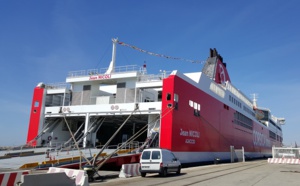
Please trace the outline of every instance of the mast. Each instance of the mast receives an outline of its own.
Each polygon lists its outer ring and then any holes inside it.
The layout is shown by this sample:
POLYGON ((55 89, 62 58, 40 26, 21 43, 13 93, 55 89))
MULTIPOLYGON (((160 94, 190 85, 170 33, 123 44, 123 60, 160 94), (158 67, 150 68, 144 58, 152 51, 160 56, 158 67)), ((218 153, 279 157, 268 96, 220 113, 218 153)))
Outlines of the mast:
POLYGON ((105 74, 109 74, 113 72, 114 72, 115 65, 116 55, 116 44, 118 43, 118 39, 117 38, 113 38, 112 40, 113 44, 112 53, 112 59, 108 68, 106 72, 105 73, 105 74))
POLYGON ((252 94, 253 98, 253 109, 256 109, 257 107, 257 94, 253 93, 255 94, 252 94))

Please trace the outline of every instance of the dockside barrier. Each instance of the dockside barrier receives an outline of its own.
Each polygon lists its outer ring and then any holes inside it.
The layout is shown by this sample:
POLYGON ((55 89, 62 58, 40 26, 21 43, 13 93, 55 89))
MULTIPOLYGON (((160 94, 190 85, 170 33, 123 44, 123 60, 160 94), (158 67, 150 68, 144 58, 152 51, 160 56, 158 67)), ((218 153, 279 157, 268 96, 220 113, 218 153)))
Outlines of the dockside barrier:
POLYGON ((132 164, 123 164, 121 169, 120 172, 119 177, 121 178, 125 178, 138 176, 142 175, 140 173, 139 167, 140 169, 140 165, 139 163, 136 163, 132 164))

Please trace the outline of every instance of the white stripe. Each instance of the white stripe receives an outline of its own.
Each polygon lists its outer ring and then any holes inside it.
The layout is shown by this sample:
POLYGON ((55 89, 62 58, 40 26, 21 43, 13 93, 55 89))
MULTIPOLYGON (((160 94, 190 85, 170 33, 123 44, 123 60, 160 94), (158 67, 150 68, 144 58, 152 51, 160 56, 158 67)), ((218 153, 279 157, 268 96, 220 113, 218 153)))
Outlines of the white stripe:
MULTIPOLYGON (((21 181, 21 176, 23 172, 18 172, 15 179, 14 184, 15 186, 16 184, 16 183, 21 181)), ((26 172, 25 170, 24 172, 26 172)))
POLYGON ((1 186, 7 186, 8 178, 9 180, 10 173, 4 173, 4 176, 2 181, 1 186))

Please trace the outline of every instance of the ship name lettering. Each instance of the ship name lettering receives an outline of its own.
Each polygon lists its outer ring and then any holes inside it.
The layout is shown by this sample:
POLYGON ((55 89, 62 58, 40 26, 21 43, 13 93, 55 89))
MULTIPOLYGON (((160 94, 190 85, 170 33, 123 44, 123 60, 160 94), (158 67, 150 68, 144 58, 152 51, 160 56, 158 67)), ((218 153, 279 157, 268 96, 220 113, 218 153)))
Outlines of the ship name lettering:
POLYGON ((111 77, 111 75, 110 74, 106 74, 104 75, 100 75, 99 74, 98 79, 110 79, 111 77))
POLYGON ((97 78, 97 76, 90 76, 89 80, 96 80, 97 78))
POLYGON ((185 143, 190 144, 195 144, 195 140, 193 139, 187 139, 186 138, 185 143))
POLYGON ((189 135, 188 131, 183 131, 185 130, 180 129, 180 135, 183 136, 188 136, 189 135))
POLYGON ((102 79, 110 79, 111 78, 111 74, 103 74, 105 75, 91 76, 90 76, 89 80, 93 80, 102 79))
POLYGON ((200 136, 200 132, 196 131, 194 131, 190 130, 189 132, 189 136, 192 137, 199 138, 200 136))

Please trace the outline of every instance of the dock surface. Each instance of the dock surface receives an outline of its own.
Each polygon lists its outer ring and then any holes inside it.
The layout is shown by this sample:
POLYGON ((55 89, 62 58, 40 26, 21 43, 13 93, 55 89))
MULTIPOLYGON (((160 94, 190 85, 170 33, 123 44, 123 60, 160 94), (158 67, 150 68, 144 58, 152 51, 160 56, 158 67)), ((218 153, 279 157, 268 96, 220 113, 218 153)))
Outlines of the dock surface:
MULTIPOLYGON (((133 186, 152 186, 156 185, 175 186, 192 185, 190 186, 203 185, 214 186, 218 185, 227 186, 237 185, 242 186, 262 186, 271 185, 275 186, 277 185, 300 186, 300 165, 282 164, 270 164, 265 160, 260 160, 258 161, 253 161, 240 163, 224 164, 183 168, 180 175, 178 175, 171 173, 166 177, 161 177, 157 174, 147 174, 145 178, 140 177, 124 178, 115 178, 99 180, 89 184, 92 186, 108 186, 112 185, 133 186)), ((102 171, 103 176, 104 175, 109 172, 102 171)), ((111 171, 109 174, 114 175, 111 171)))
MULTIPOLYGON (((300 164, 272 164, 267 162, 267 160, 256 160, 258 161, 253 161, 237 163, 231 163, 212 165, 183 168, 182 169, 180 174, 171 173, 166 177, 161 177, 157 174, 147 174, 145 178, 139 176, 127 178, 119 178, 119 171, 107 171, 101 170, 97 173, 102 177, 98 178, 96 176, 94 181, 89 183, 90 186, 113 186, 117 185, 128 186, 153 186, 157 185, 170 186, 194 186, 198 185, 217 186, 230 186, 234 185, 245 186, 264 186, 268 185, 277 186, 277 185, 296 186, 300 185, 300 164)), ((47 172, 47 170, 37 171, 32 170, 30 174, 42 174, 47 172)), ((8 172, 14 170, 0 168, 0 172, 8 172)))

